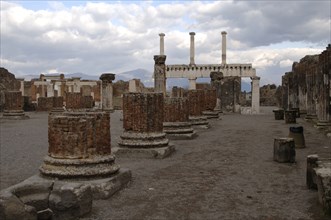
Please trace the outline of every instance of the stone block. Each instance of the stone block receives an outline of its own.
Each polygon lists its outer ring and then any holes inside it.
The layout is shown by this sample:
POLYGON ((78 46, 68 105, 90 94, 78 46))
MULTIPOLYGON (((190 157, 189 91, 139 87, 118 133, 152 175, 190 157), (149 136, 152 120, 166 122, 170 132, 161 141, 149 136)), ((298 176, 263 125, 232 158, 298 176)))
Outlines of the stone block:
POLYGON ((21 201, 9 190, 5 189, 0 192, 0 219, 3 220, 18 220, 22 219, 27 220, 37 220, 37 213, 36 209, 31 206, 26 205, 21 201))
POLYGON ((70 220, 73 219, 77 219, 82 216, 90 212, 92 208, 92 191, 90 186, 82 183, 66 182, 59 181, 55 182, 54 186, 49 198, 49 208, 53 211, 54 215, 54 220, 59 220, 66 219, 70 220))
POLYGON ((331 166, 329 166, 327 167, 315 168, 317 179, 316 184, 317 182, 318 195, 319 201, 322 205, 325 212, 325 213, 330 214, 331 214, 331 166))
POLYGON ((275 138, 274 141, 274 152, 273 157, 274 161, 276 161, 282 163, 290 162, 291 163, 295 162, 295 146, 293 138, 275 138))

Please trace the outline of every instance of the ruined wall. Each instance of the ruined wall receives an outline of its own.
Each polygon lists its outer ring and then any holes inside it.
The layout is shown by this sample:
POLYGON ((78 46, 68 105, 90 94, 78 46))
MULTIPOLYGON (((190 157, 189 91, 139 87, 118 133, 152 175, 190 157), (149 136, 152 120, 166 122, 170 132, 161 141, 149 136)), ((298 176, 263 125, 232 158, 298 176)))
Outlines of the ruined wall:
POLYGON ((4 106, 5 102, 5 92, 8 91, 19 91, 20 87, 20 83, 17 79, 16 81, 15 75, 11 73, 6 69, 2 67, 0 67, 0 111, 3 111, 4 106))
POLYGON ((185 95, 185 89, 180 87, 174 86, 172 89, 171 93, 171 97, 184 97, 185 95))
POLYGON ((276 94, 277 86, 274 84, 267 84, 269 85, 265 85, 261 87, 260 88, 260 105, 263 106, 276 106, 278 102, 277 99, 276 94))
POLYGON ((40 97, 38 98, 37 111, 50 111, 55 108, 62 108, 63 106, 63 97, 59 96, 61 97, 40 97))
POLYGON ((124 93, 123 96, 123 127, 126 131, 141 132, 139 133, 148 132, 162 132, 163 128, 164 112, 164 98, 162 93, 124 93))
POLYGON ((187 98, 179 97, 174 97, 170 98, 165 98, 164 103, 164 122, 187 122, 189 119, 189 105, 188 100, 187 98))
POLYGON ((330 111, 330 83, 330 72, 331 60, 330 55, 331 48, 329 44, 325 51, 318 55, 311 55, 303 57, 299 62, 293 62, 292 71, 285 74, 282 78, 282 107, 285 109, 296 108, 300 108, 300 110, 306 110, 308 115, 317 115, 319 120, 330 120, 331 116, 330 111))

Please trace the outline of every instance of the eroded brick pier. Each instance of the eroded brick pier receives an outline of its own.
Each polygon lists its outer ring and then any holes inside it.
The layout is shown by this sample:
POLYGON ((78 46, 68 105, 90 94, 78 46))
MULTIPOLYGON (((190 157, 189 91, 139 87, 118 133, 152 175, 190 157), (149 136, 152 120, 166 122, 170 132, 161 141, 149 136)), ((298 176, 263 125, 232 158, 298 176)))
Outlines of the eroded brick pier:
POLYGON ((5 92, 5 102, 3 116, 4 119, 26 119, 30 117, 26 116, 23 110, 23 100, 22 93, 19 91, 7 91, 9 92, 5 92))
POLYGON ((194 130, 191 126, 191 124, 189 121, 189 110, 188 99, 186 98, 182 98, 176 97, 178 98, 165 98, 164 107, 164 116, 163 129, 167 136, 168 137, 172 139, 192 139, 197 136, 196 132, 194 130))
POLYGON ((119 148, 115 155, 151 158, 163 158, 169 155, 174 151, 174 147, 170 145, 165 133, 163 131, 164 111, 163 113, 164 103, 163 93, 128 93, 123 95, 123 125, 124 131, 119 142, 119 148))

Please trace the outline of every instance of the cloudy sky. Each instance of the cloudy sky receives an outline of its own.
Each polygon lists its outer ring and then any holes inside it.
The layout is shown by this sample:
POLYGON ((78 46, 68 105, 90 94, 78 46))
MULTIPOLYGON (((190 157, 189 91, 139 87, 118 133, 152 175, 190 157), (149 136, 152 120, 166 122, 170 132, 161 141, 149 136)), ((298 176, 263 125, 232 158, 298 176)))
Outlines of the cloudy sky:
POLYGON ((196 64, 221 63, 221 31, 227 31, 227 63, 252 63, 261 79, 261 84, 274 83, 279 84, 281 80, 281 75, 291 70, 292 63, 307 55, 317 54, 323 51, 330 42, 331 32, 331 0, 293 0, 227 1, 27 1, 1 1, 1 66, 6 68, 14 74, 19 75, 61 72, 62 73, 72 73, 79 72, 92 75, 99 75, 105 72, 119 73, 135 69, 142 68, 152 72, 154 67, 153 55, 159 54, 159 33, 165 33, 165 53, 167 57, 166 64, 189 64, 189 32, 196 32, 195 39, 195 60, 196 64))

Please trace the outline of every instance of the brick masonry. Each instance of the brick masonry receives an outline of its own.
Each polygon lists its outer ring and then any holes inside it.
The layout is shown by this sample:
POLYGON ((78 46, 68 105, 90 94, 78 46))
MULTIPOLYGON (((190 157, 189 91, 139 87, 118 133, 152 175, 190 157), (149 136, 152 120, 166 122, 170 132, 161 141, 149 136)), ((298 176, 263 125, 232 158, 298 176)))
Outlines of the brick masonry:
POLYGON ((165 98, 164 105, 164 122, 187 122, 189 119, 189 110, 188 99, 186 98, 165 98))
POLYGON ((23 111, 23 100, 22 93, 19 91, 7 91, 9 92, 5 92, 5 101, 4 110, 7 111, 23 111))
POLYGON ((73 112, 71 113, 67 113, 52 115, 49 116, 49 125, 48 129, 49 145, 49 156, 56 158, 70 159, 81 158, 87 158, 100 155, 108 155, 111 153, 110 130, 110 115, 104 112, 77 113, 73 112))
POLYGON ((162 93, 127 93, 123 95, 123 126, 125 131, 142 132, 162 132, 163 128, 164 111, 161 110, 164 108, 164 99, 162 93))

